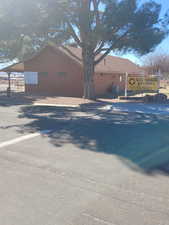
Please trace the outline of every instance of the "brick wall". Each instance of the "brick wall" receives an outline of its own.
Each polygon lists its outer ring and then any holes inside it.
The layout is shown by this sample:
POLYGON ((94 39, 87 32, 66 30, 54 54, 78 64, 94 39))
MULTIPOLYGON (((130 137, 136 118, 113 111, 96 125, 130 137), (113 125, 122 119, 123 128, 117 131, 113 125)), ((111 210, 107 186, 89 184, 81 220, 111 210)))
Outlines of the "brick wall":
POLYGON ((115 90, 113 91, 118 91, 119 89, 119 93, 123 91, 125 87, 125 76, 122 74, 107 74, 97 73, 94 78, 95 86, 96 95, 101 96, 105 94, 112 93, 113 85, 115 90))
POLYGON ((54 95, 67 96, 74 96, 81 97, 83 94, 83 81, 82 70, 80 66, 70 58, 62 53, 58 52, 58 53, 52 49, 49 48, 44 51, 38 56, 38 55, 31 60, 27 61, 25 64, 25 71, 31 71, 38 72, 38 85, 27 85, 26 84, 25 89, 27 93, 36 94, 54 95))
MULTIPOLYGON (((26 93, 32 94, 47 95, 69 96, 76 97, 83 97, 83 74, 82 67, 72 59, 70 57, 59 51, 53 50, 53 48, 47 48, 41 52, 41 53, 25 63, 25 71, 38 72, 38 85, 25 85, 25 89, 26 93)), ((106 94, 111 92, 113 84, 117 90, 119 86, 119 91, 124 90, 125 82, 125 76, 118 74, 105 74, 99 73, 94 76, 95 91, 97 96, 102 96, 106 94)))

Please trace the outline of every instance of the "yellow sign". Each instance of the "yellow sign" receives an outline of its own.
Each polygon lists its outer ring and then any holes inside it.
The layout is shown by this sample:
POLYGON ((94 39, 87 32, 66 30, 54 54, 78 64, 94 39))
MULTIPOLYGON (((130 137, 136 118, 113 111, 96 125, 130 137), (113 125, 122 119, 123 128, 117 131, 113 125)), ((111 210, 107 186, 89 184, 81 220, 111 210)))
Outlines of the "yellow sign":
POLYGON ((158 78, 156 77, 138 77, 134 76, 136 77, 128 77, 128 90, 131 91, 139 91, 143 90, 152 91, 157 91, 158 89, 158 78))

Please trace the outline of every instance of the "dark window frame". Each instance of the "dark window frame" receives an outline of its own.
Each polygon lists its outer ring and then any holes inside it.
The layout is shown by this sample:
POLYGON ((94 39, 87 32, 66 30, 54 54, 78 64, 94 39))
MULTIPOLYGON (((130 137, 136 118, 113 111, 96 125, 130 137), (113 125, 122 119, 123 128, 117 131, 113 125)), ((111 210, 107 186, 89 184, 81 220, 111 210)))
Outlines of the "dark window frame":
POLYGON ((62 77, 63 77, 67 76, 67 72, 59 71, 61 72, 57 72, 57 76, 62 77))
POLYGON ((42 76, 48 76, 48 72, 39 72, 39 75, 42 76))

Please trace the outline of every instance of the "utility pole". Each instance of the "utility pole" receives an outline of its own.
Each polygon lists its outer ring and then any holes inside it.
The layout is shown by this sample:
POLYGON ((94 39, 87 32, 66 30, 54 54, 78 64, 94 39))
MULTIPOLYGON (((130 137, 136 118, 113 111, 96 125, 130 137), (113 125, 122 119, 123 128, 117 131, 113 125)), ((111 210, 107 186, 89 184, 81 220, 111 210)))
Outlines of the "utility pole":
POLYGON ((161 75, 161 70, 159 68, 158 73, 158 88, 157 93, 159 93, 160 87, 161 75))
POLYGON ((11 76, 10 78, 11 72, 7 72, 8 76, 8 84, 7 93, 7 97, 10 97, 11 95, 11 78, 10 80, 11 76))

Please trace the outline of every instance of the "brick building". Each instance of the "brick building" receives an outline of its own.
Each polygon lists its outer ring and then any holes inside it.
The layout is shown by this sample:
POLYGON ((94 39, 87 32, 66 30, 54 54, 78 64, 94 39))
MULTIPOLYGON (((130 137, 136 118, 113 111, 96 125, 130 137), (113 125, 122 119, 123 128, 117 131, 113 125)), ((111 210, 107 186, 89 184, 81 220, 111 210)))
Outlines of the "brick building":
MULTIPOLYGON (((55 45, 48 45, 30 59, 24 62, 13 65, 4 69, 4 71, 10 71, 25 72, 25 90, 27 94, 50 95, 64 96, 81 97, 83 96, 83 67, 81 59, 81 49, 73 47, 59 47, 55 45)), ((126 72, 130 75, 141 75, 145 72, 131 61, 127 59, 109 55, 98 64, 95 69, 94 80, 95 91, 97 96, 103 96, 109 93, 114 92, 121 95, 124 91, 125 85, 125 76, 126 72)))

